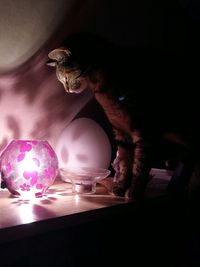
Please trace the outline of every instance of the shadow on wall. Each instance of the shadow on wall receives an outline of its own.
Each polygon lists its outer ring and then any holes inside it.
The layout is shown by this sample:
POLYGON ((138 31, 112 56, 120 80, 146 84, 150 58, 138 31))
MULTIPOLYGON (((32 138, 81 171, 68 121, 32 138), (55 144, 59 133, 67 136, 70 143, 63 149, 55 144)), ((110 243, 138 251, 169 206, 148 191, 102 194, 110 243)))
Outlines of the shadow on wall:
POLYGON ((66 94, 61 84, 57 80, 54 71, 46 65, 46 58, 47 52, 44 51, 40 54, 11 74, 1 75, 0 78, 0 123, 1 127, 0 136, 0 150, 4 148, 7 143, 12 139, 27 139, 31 138, 44 139, 48 140, 52 145, 54 144, 57 136, 60 132, 73 118, 89 100, 92 96, 90 92, 86 91, 79 96, 66 94))
POLYGON ((92 18, 87 14, 93 14, 94 5, 93 1, 89 0, 82 1, 78 0, 67 1, 59 0, 56 3, 52 0, 42 2, 38 0, 34 2, 25 0, 14 6, 13 1, 7 1, 1 5, 0 16, 1 41, 0 48, 1 61, 0 68, 1 72, 0 77, 0 151, 13 139, 30 139, 34 138, 47 140, 54 146, 58 137, 63 130, 92 97, 91 93, 86 91, 79 95, 67 95, 64 90, 62 85, 58 82, 54 71, 46 65, 47 55, 51 48, 57 46, 67 33, 89 26, 89 22, 92 18))
POLYGON ((30 139, 35 138, 48 140, 54 146, 57 137, 73 118, 92 97, 91 92, 85 92, 78 96, 72 95, 67 95, 62 86, 58 81, 53 70, 46 65, 47 55, 50 50, 49 46, 61 41, 63 35, 73 27, 69 21, 77 17, 83 5, 86 1, 73 0, 69 1, 60 0, 56 1, 52 0, 42 2, 38 0, 34 2, 25 0, 15 5, 9 0, 1 5, 0 16, 0 25, 1 35, 0 54, 2 59, 0 65, 0 151, 6 146, 11 139, 30 139), (61 30, 61 26, 65 17, 67 16, 68 26, 61 30))
MULTIPOLYGON (((151 5, 147 0, 137 2, 126 0, 122 4, 113 0, 109 1, 76 0, 68 2, 63 0, 53 1, 39 1, 21 1, 19 5, 13 5, 13 1, 9 0, 1 5, 0 27, 2 31, 0 48, 1 64, 6 57, 6 52, 13 63, 13 56, 18 55, 21 42, 28 39, 32 40, 34 48, 25 63, 10 73, 0 75, 0 150, 4 148, 11 139, 26 139, 31 138, 46 139, 54 146, 58 137, 62 131, 73 119, 78 114, 92 98, 91 92, 86 91, 79 96, 66 94, 62 86, 57 80, 54 70, 46 66, 47 54, 61 42, 65 35, 82 30, 86 31, 97 32, 119 44, 142 47, 149 46, 155 49, 160 48, 166 51, 185 52, 189 55, 193 44, 197 47, 196 34, 199 24, 198 16, 194 16, 193 1, 161 1, 154 0, 151 5), (46 35, 40 39, 37 34, 40 27, 46 35), (43 13, 52 14, 52 19, 45 20, 43 13), (6 43, 8 36, 14 37, 14 43, 10 42, 6 43), (21 31, 21 26, 25 26, 24 35, 21 31), (38 47, 34 46, 38 40, 38 47), (181 3, 188 2, 187 6, 181 3)), ((98 122, 105 124, 99 112, 98 122)), ((168 64, 163 71, 168 71, 172 64, 168 64)), ((188 74, 186 70, 183 74, 179 69, 181 77, 188 74)), ((28 49, 28 45, 24 41, 23 45, 28 49)), ((84 109, 84 116, 88 115, 84 109)), ((200 9, 196 7, 195 12, 200 9)), ((191 88, 190 83, 187 88, 191 88)))

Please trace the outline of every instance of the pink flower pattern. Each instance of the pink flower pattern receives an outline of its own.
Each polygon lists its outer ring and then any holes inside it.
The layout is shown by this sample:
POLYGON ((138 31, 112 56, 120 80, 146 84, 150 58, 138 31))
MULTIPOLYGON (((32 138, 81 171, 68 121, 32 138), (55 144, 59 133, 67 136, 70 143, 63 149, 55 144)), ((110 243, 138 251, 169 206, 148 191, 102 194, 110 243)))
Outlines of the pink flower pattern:
POLYGON ((53 158, 55 157, 55 153, 54 152, 48 144, 44 144, 44 146, 48 151, 49 155, 53 158))
POLYGON ((43 184, 36 184, 36 188, 38 189, 42 189, 43 188, 43 184))
POLYGON ((45 178, 50 179, 53 177, 55 177, 55 169, 54 168, 50 166, 50 168, 49 166, 46 170, 45 168, 44 174, 45 178))
POLYGON ((20 189, 23 191, 30 191, 30 185, 29 185, 25 183, 21 185, 20 184, 20 189))
POLYGON ((25 153, 20 153, 19 155, 18 153, 17 160, 18 162, 22 161, 25 157, 25 153))
POLYGON ((33 145, 37 145, 38 143, 38 141, 37 140, 34 140, 31 142, 33 145))
POLYGON ((32 159, 37 167, 41 166, 40 165, 40 160, 36 158, 32 158, 32 159))
POLYGON ((27 152, 31 150, 32 149, 32 145, 26 142, 21 142, 19 139, 18 143, 20 146, 20 152, 23 152, 21 153, 26 152, 27 152))
POLYGON ((7 173, 11 172, 12 168, 12 166, 10 162, 9 161, 6 165, 6 173, 9 174, 7 173))
POLYGON ((19 194, 18 190, 25 191, 30 191, 34 190, 39 191, 34 195, 37 197, 41 196, 46 189, 52 182, 54 180, 57 173, 57 159, 54 151, 48 143, 44 142, 25 140, 26 141, 17 140, 16 142, 12 142, 8 147, 6 152, 7 152, 9 156, 9 150, 11 157, 4 161, 4 171, 7 177, 6 183, 8 188, 10 192, 14 194, 14 195, 19 194), (35 170, 27 170, 23 169, 19 170, 19 176, 23 176, 20 178, 24 178, 24 180, 15 182, 15 174, 11 175, 13 171, 16 167, 21 166, 21 162, 26 159, 27 153, 31 156, 31 151, 33 148, 34 155, 32 158, 32 162, 35 167, 35 170), (41 160, 45 160, 44 165, 42 161, 40 161, 40 153, 39 151, 40 147, 42 151, 42 158, 41 160), (13 153, 11 156, 11 151, 13 153), (15 157, 15 160, 12 158, 15 157))
POLYGON ((37 183, 38 177, 38 172, 36 171, 28 172, 30 171, 25 171, 24 170, 23 175, 26 180, 29 180, 31 177, 31 182, 30 180, 31 185, 33 185, 37 183))

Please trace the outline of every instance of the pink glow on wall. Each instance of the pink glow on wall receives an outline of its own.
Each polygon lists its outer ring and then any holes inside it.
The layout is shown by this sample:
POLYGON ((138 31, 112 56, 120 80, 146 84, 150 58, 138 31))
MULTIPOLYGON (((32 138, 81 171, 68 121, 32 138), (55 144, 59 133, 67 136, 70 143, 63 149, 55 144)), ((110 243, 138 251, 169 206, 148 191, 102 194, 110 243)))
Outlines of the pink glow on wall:
POLYGON ((35 139, 48 140, 50 144, 54 147, 57 138, 63 130, 92 97, 91 93, 87 91, 78 96, 66 94, 62 86, 57 80, 54 70, 46 66, 47 56, 50 50, 61 42, 66 34, 73 30, 73 26, 70 20, 75 18, 80 15, 77 11, 81 9, 85 1, 78 1, 74 0, 66 1, 62 0, 54 1, 38 1, 24 0, 17 4, 12 1, 7 1, 1 5, 0 13, 2 18, 0 27, 1 31, 1 36, 0 53, 1 57, 0 70, 0 151, 13 139, 35 139), (65 19, 71 27, 62 27, 61 24, 65 19))
MULTIPOLYGON (((107 1, 96 2, 75 0, 41 1, 22 0, 19 4, 12 1, 5 1, 1 6, 0 13, 2 18, 0 27, 1 31, 1 36, 0 53, 1 57, 0 68, 0 152, 6 147, 10 140, 19 139, 32 139, 47 140, 54 149, 63 132, 87 103, 93 98, 92 92, 86 91, 78 95, 66 94, 62 85, 58 82, 54 70, 46 65, 48 59, 47 54, 54 48, 63 41, 68 34, 79 31, 90 31, 105 32, 106 27, 102 22, 106 21, 104 16, 96 16, 101 11, 107 14, 107 1), (102 30, 101 30, 97 24, 102 25, 102 30), (100 23, 96 22, 100 19, 100 23)), ((78 158, 84 162, 85 158, 82 154, 78 158)), ((109 19, 108 23, 110 26, 110 12, 107 17, 109 19)), ((24 155, 19 155, 20 160, 24 155)))
POLYGON ((24 66, 23 66, 11 74, 3 75, 0 76, 0 151, 7 145, 10 140, 15 139, 35 139, 48 140, 53 147, 57 138, 64 127, 69 124, 74 117, 91 98, 92 96, 91 92, 86 91, 79 95, 80 96, 66 94, 62 86, 57 80, 55 74, 52 69, 46 66, 46 52, 43 51, 24 66))

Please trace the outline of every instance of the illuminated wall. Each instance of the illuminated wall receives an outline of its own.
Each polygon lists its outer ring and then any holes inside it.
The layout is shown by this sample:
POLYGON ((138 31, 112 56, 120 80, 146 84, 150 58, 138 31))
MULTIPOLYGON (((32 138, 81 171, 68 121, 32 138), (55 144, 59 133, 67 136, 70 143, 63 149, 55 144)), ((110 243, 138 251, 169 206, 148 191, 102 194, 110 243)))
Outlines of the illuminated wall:
MULTIPOLYGON (((11 0, 1 1, 0 16, 0 30, 1 34, 0 51, 0 148, 1 151, 11 139, 30 139, 35 138, 48 140, 53 147, 55 147, 62 133, 70 123, 92 98, 91 92, 85 92, 79 95, 67 95, 63 89, 62 85, 58 82, 55 76, 55 71, 46 65, 47 58, 47 54, 50 50, 58 45, 67 34, 83 30, 95 32, 102 34, 118 42, 126 42, 131 40, 129 34, 131 26, 130 21, 130 16, 125 16, 124 12, 130 12, 128 5, 123 7, 114 1, 72 0, 34 0, 21 0, 17 1, 11 0), (122 17, 124 21, 120 23, 122 17)), ((85 114, 87 118, 91 114, 85 114)), ((94 113, 95 115, 95 107, 93 105, 94 113)))
MULTIPOLYGON (((32 1, 13 1, 9 0, 1 2, 0 17, 0 30, 1 34, 0 51, 0 145, 0 149, 4 147, 10 139, 27 138, 31 138, 48 139, 54 145, 57 137, 62 129, 66 126, 88 101, 91 97, 90 93, 86 92, 79 96, 78 98, 72 95, 66 95, 62 87, 55 78, 55 73, 46 66, 47 54, 50 48, 49 45, 54 43, 51 40, 53 33, 59 31, 60 25, 65 17, 69 15, 77 5, 76 1, 67 1, 61 0, 57 1, 47 0, 41 1, 37 0, 33 3, 32 1)), ((54 39, 59 43, 62 35, 54 39)), ((79 3, 80 8, 83 6, 79 3)))
MULTIPOLYGON (((68 34, 79 31, 89 31, 101 34, 119 44, 142 46, 150 44, 156 46, 160 46, 163 41, 160 37, 163 33, 160 24, 166 11, 161 7, 159 12, 152 13, 152 8, 151 1, 144 0, 140 1, 124 0, 125 1, 105 0, 98 1, 90 0, 17 0, 1 0, 0 15, 0 34, 1 38, 0 45, 0 150, 3 149, 10 139, 17 139, 21 138, 26 139, 32 138, 47 139, 54 147, 62 132, 92 98, 91 92, 85 92, 80 95, 67 95, 64 91, 62 86, 57 80, 55 76, 55 71, 46 66, 47 54, 51 49, 56 47, 64 38, 68 34)), ((180 48, 184 42, 181 33, 178 38, 177 46, 180 48)), ((177 27, 175 22, 171 27, 177 27)), ((174 41, 168 37, 168 45, 170 40, 174 41)))

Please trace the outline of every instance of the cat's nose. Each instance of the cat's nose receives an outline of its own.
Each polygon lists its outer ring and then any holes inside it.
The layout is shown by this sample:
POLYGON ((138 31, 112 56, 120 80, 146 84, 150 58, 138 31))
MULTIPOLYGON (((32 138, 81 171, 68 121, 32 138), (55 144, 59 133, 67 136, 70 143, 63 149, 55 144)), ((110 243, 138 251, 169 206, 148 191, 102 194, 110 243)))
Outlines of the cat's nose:
POLYGON ((69 87, 66 83, 62 82, 64 83, 62 83, 66 92, 69 93, 70 92, 69 87))

